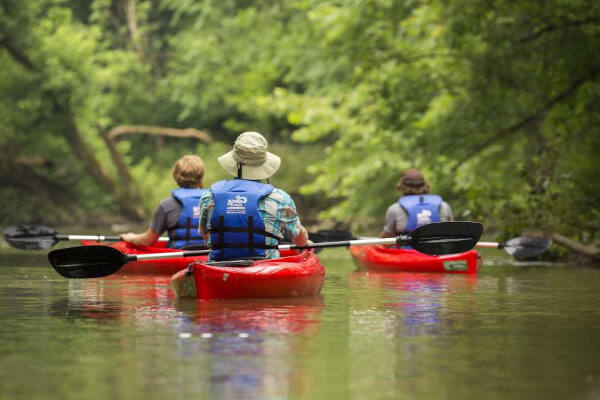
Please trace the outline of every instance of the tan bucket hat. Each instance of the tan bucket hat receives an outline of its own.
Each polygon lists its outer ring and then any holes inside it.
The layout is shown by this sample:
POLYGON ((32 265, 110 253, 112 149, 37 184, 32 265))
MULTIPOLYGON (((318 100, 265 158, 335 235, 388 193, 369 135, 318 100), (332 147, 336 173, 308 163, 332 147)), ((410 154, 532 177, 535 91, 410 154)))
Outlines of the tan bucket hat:
POLYGON ((277 171, 281 163, 280 157, 267 151, 267 140, 259 132, 244 132, 238 136, 234 144, 233 150, 219 157, 218 160, 222 167, 231 175, 238 177, 238 167, 241 167, 241 179, 254 180, 259 180, 268 178, 277 171))

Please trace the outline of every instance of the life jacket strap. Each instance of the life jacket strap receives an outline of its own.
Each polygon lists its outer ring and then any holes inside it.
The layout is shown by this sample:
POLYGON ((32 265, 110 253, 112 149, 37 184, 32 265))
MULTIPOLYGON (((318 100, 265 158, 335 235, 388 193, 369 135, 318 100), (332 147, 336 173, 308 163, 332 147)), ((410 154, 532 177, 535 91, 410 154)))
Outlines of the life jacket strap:
POLYGON ((253 216, 248 216, 248 227, 224 227, 224 216, 219 216, 219 227, 209 229, 209 233, 219 233, 219 238, 218 243, 211 243, 211 249, 234 248, 247 248, 252 252, 254 248, 263 249, 277 249, 279 245, 268 245, 264 243, 256 243, 254 240, 254 234, 256 233, 266 237, 270 237, 279 241, 283 240, 280 237, 264 230, 254 228, 254 221, 253 216), (226 243, 224 239, 224 235, 226 232, 237 233, 241 233, 248 232, 248 238, 247 243, 226 243))
MULTIPOLYGON (((208 233, 219 233, 221 236, 221 232, 225 233, 226 232, 238 233, 243 232, 249 232, 249 239, 252 238, 252 233, 257 233, 263 236, 273 238, 279 241, 284 240, 278 236, 266 231, 258 229, 252 229, 251 227, 245 228, 247 227, 225 227, 221 225, 217 228, 210 228, 208 233)), ((224 239, 220 236, 219 241, 224 239)))
POLYGON ((248 248, 253 247, 251 248, 266 249, 277 249, 280 247, 277 245, 271 245, 255 243, 252 243, 252 246, 249 245, 251 244, 232 243, 227 243, 217 244, 211 243, 211 249, 235 248, 248 248))

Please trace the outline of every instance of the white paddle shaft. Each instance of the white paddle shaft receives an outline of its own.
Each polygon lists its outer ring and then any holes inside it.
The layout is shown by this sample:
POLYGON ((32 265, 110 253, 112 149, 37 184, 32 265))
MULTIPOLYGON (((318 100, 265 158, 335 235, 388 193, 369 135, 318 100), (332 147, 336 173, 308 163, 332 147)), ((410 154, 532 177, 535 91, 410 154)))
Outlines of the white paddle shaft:
MULTIPOLYGON (((111 237, 110 236, 98 235, 67 235, 67 240, 72 240, 77 241, 84 240, 101 241, 105 241, 107 237, 111 237)), ((165 242, 169 240, 169 238, 167 237, 161 237, 156 241, 165 242)))
MULTIPOLYGON (((279 245, 278 250, 305 249, 313 248, 334 247, 357 246, 379 244, 396 244, 398 238, 371 238, 369 239, 364 239, 335 242, 331 242, 315 243, 311 245, 303 246, 298 246, 293 244, 285 245, 279 245)), ((138 260, 143 260, 162 259, 183 257, 198 256, 209 254, 210 250, 199 250, 197 251, 184 251, 170 252, 130 255, 129 256, 138 260)))

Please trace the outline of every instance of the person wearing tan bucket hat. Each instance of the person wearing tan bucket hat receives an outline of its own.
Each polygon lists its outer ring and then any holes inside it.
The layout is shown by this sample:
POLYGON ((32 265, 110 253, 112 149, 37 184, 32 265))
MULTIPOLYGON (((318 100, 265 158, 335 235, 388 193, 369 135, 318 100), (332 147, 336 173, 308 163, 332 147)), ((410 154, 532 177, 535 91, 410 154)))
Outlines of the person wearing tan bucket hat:
POLYGON ((210 260, 222 260, 246 258, 279 258, 277 247, 279 241, 287 239, 302 247, 308 243, 308 235, 306 229, 302 226, 293 201, 286 192, 269 184, 268 179, 277 171, 281 164, 281 158, 267 151, 268 142, 259 132, 244 132, 238 136, 231 151, 217 158, 220 164, 234 179, 215 182, 200 200, 200 213, 199 232, 204 235, 212 250, 210 260), (267 179, 267 183, 259 182, 267 179))
POLYGON ((394 237, 404 233, 411 232, 418 227, 428 223, 454 220, 451 208, 440 196, 429 194, 430 188, 423 174, 417 168, 410 168, 404 172, 398 181, 397 188, 402 194, 397 202, 388 207, 385 217, 385 222, 380 237, 394 237))

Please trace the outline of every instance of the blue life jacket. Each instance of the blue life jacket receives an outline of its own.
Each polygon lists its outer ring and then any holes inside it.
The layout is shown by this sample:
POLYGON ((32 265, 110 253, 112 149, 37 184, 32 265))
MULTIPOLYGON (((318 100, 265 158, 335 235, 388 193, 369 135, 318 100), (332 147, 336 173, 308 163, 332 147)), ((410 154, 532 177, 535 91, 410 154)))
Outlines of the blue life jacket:
POLYGON ((443 200, 439 195, 409 195, 400 197, 398 201, 400 206, 406 211, 408 218, 406 229, 407 232, 411 232, 423 225, 435 222, 440 222, 440 208, 443 200))
POLYGON ((181 187, 172 191, 172 196, 182 205, 182 211, 176 225, 169 229, 169 239, 168 247, 175 248, 180 248, 189 245, 205 245, 204 237, 198 232, 199 220, 199 214, 200 210, 199 203, 201 197, 206 190, 197 188, 185 188, 181 187))
POLYGON ((234 180, 219 181, 210 187, 215 203, 214 211, 210 221, 211 260, 224 260, 240 258, 265 258, 265 249, 278 247, 275 245, 266 245, 265 238, 270 237, 280 240, 280 238, 265 231, 264 221, 259 213, 258 206, 259 201, 273 191, 274 186, 244 179, 232 179, 234 180))

